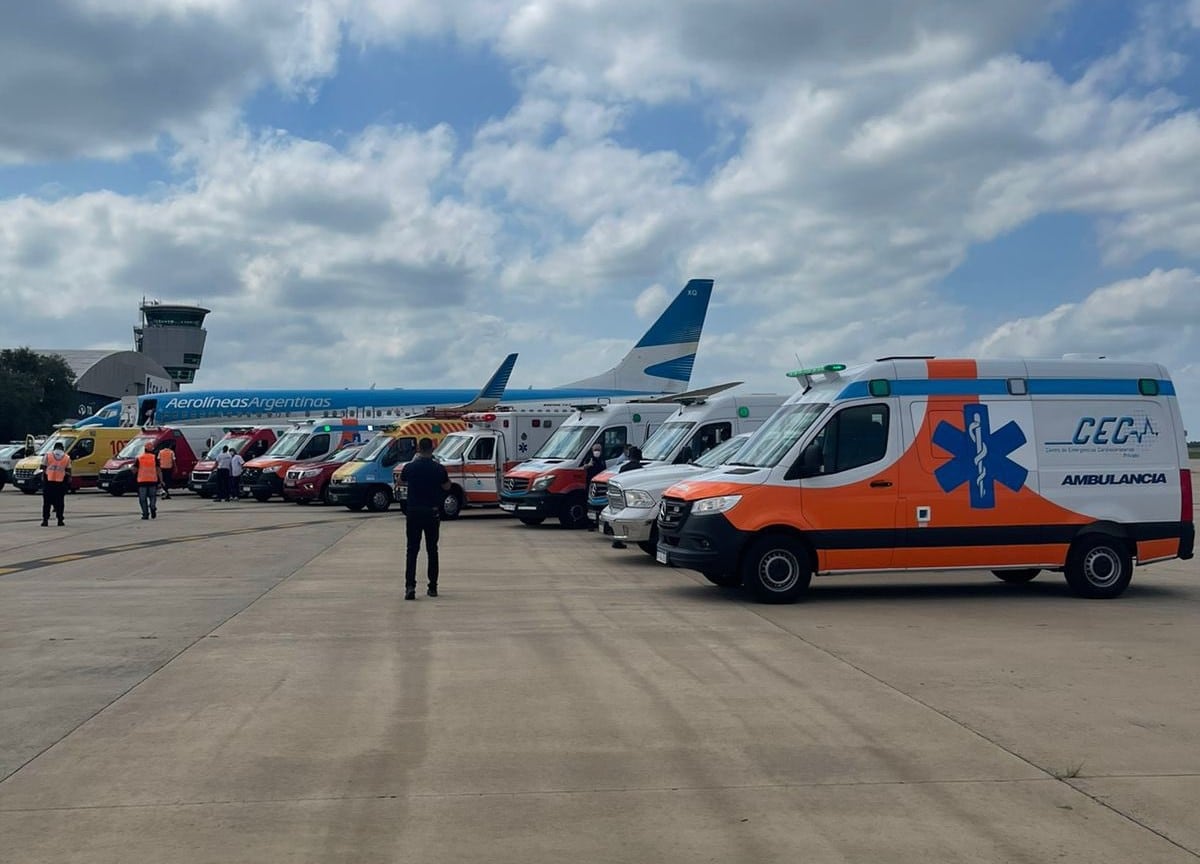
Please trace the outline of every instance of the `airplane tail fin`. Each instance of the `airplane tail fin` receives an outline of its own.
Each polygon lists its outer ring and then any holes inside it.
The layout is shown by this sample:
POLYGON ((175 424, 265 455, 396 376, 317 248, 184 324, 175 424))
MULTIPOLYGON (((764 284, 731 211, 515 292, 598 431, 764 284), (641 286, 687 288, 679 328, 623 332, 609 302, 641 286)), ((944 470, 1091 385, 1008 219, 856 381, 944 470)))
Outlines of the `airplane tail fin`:
POLYGON ((508 355, 496 370, 474 399, 470 402, 451 410, 456 412, 479 411, 489 410, 495 407, 501 400, 518 357, 517 352, 508 355))
POLYGON ((714 283, 713 279, 691 279, 630 352, 613 368, 597 376, 563 385, 560 389, 577 388, 600 388, 648 394, 681 393, 688 387, 714 283))

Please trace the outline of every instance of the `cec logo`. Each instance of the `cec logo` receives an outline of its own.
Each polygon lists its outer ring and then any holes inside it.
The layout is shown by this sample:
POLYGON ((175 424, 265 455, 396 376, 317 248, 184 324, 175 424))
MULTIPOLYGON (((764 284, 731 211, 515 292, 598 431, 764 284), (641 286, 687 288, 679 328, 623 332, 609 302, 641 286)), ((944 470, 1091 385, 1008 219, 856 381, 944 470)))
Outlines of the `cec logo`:
POLYGON ((966 483, 969 487, 970 506, 975 509, 990 509, 995 507, 995 484, 1000 483, 1015 492, 1022 488, 1028 475, 1028 470, 1008 457, 1027 442, 1026 435, 1015 422, 1011 421, 993 432, 990 427, 988 408, 981 404, 964 405, 964 427, 960 429, 945 421, 940 422, 933 434, 933 443, 951 455, 953 459, 935 471, 935 477, 943 491, 949 493, 966 483))
POLYGON ((1131 441, 1141 444, 1159 435, 1147 417, 1139 421, 1129 416, 1120 417, 1109 416, 1099 418, 1083 417, 1079 420, 1071 443, 1078 445, 1124 445, 1131 441))

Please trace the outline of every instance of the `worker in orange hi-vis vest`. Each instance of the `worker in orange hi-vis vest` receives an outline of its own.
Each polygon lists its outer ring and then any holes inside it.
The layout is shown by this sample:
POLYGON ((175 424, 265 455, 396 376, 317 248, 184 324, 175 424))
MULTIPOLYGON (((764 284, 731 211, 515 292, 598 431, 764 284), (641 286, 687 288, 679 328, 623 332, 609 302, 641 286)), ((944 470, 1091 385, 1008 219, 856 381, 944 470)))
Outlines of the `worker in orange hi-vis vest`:
POLYGON ((156 519, 157 513, 157 491, 162 479, 157 459, 151 445, 147 444, 143 453, 138 456, 136 462, 136 479, 138 490, 138 497, 143 520, 156 519))
POLYGON ((59 526, 64 525, 64 503, 71 472, 71 460, 64 450, 63 443, 60 441, 55 443, 52 450, 43 459, 44 472, 42 489, 43 497, 41 526, 47 527, 52 506, 59 526))
POLYGON ((158 462, 162 479, 163 496, 164 500, 171 498, 170 487, 173 480, 173 473, 176 461, 174 450, 168 445, 163 445, 158 452, 158 462))

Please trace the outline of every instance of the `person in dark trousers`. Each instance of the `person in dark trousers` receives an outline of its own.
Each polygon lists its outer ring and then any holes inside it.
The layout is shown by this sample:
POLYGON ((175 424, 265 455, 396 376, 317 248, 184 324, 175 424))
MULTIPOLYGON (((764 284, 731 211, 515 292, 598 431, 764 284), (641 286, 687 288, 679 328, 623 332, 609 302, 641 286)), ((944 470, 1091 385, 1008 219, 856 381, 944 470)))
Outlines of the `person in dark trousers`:
POLYGON ((169 500, 171 496, 170 491, 170 487, 173 481, 173 475, 175 464, 175 453, 171 446, 164 444, 158 452, 158 460, 160 472, 162 476, 162 490, 164 500, 169 500))
POLYGON ((156 519, 157 513, 157 494, 159 487, 162 483, 162 477, 158 462, 151 445, 147 443, 143 453, 136 458, 136 478, 138 489, 138 497, 142 520, 156 519))
MULTIPOLYGON (((642 455, 642 451, 637 446, 630 446, 628 450, 628 458, 617 470, 619 474, 643 468, 642 455)), ((620 540, 613 540, 612 547, 616 549, 623 549, 627 548, 625 543, 620 540)))
MULTIPOLYGON (((590 455, 586 457, 582 465, 585 470, 585 490, 590 489, 592 480, 607 469, 607 465, 603 456, 603 452, 600 444, 596 443, 593 447, 590 455)), ((589 520, 587 527, 588 531, 596 531, 595 525, 589 520)))
POLYGON ((69 486, 71 471, 71 460, 64 450, 63 443, 59 441, 54 444, 52 451, 43 458, 44 470, 42 488, 43 501, 41 527, 47 527, 51 510, 53 507, 59 527, 64 525, 64 507, 65 495, 69 486))
POLYGON ((231 475, 232 457, 228 446, 223 446, 221 452, 216 456, 217 472, 215 502, 230 501, 231 487, 230 483, 231 475))
POLYGON ((438 551, 440 523, 440 513, 445 494, 452 488, 445 467, 433 459, 434 442, 427 437, 419 440, 416 458, 405 465, 401 472, 401 482, 407 485, 406 522, 406 535, 405 600, 416 600, 416 566, 423 536, 426 545, 428 584, 427 594, 431 597, 438 597, 439 556, 438 551))

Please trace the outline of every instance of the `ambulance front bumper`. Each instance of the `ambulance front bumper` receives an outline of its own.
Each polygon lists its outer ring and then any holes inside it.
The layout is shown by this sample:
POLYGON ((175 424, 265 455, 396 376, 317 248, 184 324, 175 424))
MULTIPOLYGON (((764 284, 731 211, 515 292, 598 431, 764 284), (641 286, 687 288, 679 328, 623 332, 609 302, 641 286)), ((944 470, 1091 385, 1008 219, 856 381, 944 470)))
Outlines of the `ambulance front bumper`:
POLYGON ((518 495, 502 493, 500 497, 500 509, 519 517, 548 518, 558 517, 562 509, 564 496, 542 492, 530 492, 518 495))
POLYGON ((327 496, 330 502, 336 505, 351 506, 366 505, 370 484, 344 484, 331 481, 328 487, 327 496))
POLYGON ((737 574, 740 566, 740 551, 746 538, 745 533, 734 527, 723 514, 708 514, 698 517, 688 516, 680 523, 666 526, 660 517, 658 524, 660 538, 655 557, 659 563, 678 568, 694 570, 710 576, 724 576, 737 574))

